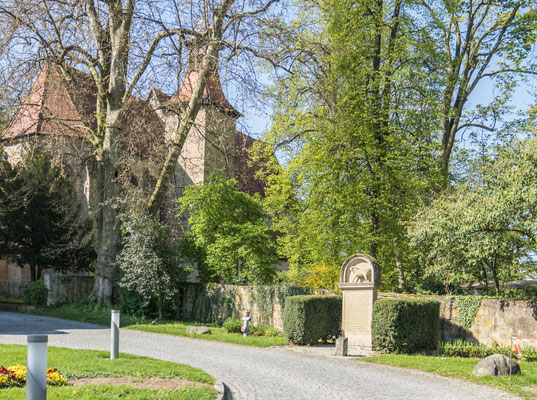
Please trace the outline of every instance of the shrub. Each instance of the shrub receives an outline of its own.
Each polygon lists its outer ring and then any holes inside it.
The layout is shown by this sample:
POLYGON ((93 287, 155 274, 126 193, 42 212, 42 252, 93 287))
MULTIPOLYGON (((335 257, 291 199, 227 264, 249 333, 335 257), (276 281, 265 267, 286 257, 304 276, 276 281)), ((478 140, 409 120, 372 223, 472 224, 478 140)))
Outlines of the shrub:
POLYGON ((226 333, 241 333, 241 328, 243 324, 241 320, 236 318, 229 318, 224 321, 223 326, 224 329, 226 333))
POLYGON ((284 333, 287 339, 294 344, 301 345, 315 344, 321 341, 325 342, 331 339, 335 339, 341 333, 341 321, 342 299, 340 296, 325 296, 303 295, 288 297, 286 301, 283 316, 284 333))
MULTIPOLYGON (((499 346, 496 344, 489 346, 465 340, 458 339, 458 340, 444 342, 439 340, 437 349, 439 356, 450 357, 475 358, 484 358, 493 354, 502 354, 508 357, 511 353, 515 358, 516 354, 507 346, 499 346)), ((537 349, 530 347, 520 346, 521 355, 517 357, 524 361, 537 361, 537 349)))
POLYGON ((436 348, 439 322, 439 302, 432 300, 410 299, 380 299, 374 302, 372 324, 372 340, 376 349, 382 352, 395 352, 410 353, 422 350, 432 350, 436 348))
POLYGON ((48 294, 48 290, 42 281, 38 279, 38 281, 33 282, 25 289, 23 293, 24 303, 30 305, 46 305, 47 301, 48 294))
POLYGON ((278 330, 273 326, 271 325, 261 324, 251 328, 250 333, 257 336, 274 337, 281 336, 281 332, 278 330))

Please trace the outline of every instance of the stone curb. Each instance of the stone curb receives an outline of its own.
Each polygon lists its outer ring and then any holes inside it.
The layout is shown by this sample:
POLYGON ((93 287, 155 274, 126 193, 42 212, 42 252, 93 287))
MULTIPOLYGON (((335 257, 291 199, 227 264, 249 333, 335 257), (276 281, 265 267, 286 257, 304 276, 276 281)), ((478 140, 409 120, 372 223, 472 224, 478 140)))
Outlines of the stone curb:
POLYGON ((233 398, 232 393, 229 389, 223 382, 220 381, 214 385, 214 387, 219 393, 218 397, 217 395, 217 400, 232 400, 233 398))

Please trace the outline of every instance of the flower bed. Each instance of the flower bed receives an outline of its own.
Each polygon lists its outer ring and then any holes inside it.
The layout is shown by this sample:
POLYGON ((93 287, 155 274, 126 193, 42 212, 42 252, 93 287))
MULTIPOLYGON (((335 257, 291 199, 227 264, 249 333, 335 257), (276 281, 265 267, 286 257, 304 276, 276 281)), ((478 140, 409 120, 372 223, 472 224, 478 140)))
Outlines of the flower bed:
MULTIPOLYGON (((0 388, 15 387, 21 387, 25 385, 26 381, 26 367, 22 365, 18 364, 17 365, 6 367, 0 366, 0 388)), ((47 384, 54 386, 63 386, 66 382, 66 378, 56 369, 47 369, 47 384)))

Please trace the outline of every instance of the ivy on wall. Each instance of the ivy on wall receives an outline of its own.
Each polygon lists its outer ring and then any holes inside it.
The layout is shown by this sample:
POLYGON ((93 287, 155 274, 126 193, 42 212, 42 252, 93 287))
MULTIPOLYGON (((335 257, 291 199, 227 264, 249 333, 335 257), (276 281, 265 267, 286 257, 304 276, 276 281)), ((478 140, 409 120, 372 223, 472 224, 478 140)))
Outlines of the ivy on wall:
POLYGON ((456 298, 459 311, 459 320, 462 326, 467 329, 470 329, 473 324, 475 318, 479 309, 481 302, 481 298, 477 296, 457 296, 456 298))
POLYGON ((280 304, 282 312, 285 306, 285 301, 287 297, 291 296, 307 294, 312 294, 311 290, 307 288, 291 286, 253 286, 249 298, 249 305, 252 310, 256 306, 259 313, 261 324, 270 324, 273 314, 273 307, 276 302, 280 304))

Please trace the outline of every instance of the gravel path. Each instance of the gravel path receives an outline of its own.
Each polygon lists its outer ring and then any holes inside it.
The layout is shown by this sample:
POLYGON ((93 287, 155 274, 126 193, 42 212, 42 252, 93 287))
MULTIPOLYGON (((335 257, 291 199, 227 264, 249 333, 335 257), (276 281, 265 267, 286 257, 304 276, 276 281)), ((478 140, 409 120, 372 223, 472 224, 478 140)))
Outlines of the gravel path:
MULTIPOLYGON (((475 399, 491 400, 515 398, 506 393, 490 388, 435 375, 406 369, 362 363, 346 359, 276 348, 264 349, 127 330, 123 329, 120 336, 120 351, 180 363, 188 364, 202 369, 229 386, 236 399, 420 399, 462 400, 475 399)), ((67 348, 109 350, 110 331, 99 326, 57 319, 21 314, 0 312, 0 343, 25 344, 27 334, 42 333, 49 334, 49 345, 67 348)))

